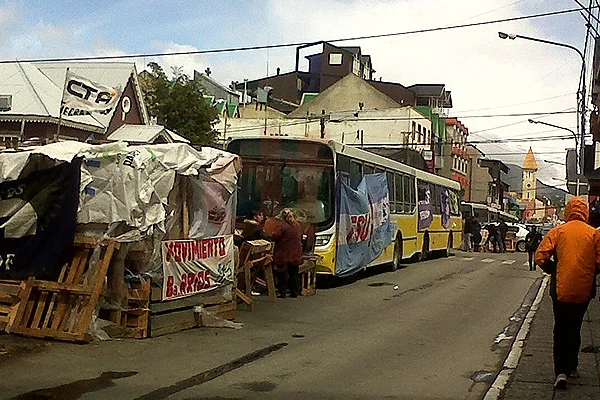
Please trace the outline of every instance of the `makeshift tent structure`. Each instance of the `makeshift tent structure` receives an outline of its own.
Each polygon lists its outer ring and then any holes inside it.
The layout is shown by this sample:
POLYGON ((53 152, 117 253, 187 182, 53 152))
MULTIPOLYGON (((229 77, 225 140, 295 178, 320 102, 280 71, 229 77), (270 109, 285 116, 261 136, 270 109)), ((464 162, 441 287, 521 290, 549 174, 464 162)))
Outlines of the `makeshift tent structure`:
MULTIPOLYGON (((146 301, 146 305, 137 304, 136 311, 146 309, 145 322, 150 298, 156 301, 208 294, 213 304, 231 302, 234 265, 232 234, 234 230, 237 175, 241 168, 239 156, 208 147, 197 150, 186 144, 176 143, 139 146, 131 146, 122 142, 100 145, 93 145, 79 142, 61 142, 19 151, 0 152, 0 245, 1 250, 0 279, 25 279, 31 276, 35 278, 28 287, 31 293, 38 292, 36 299, 21 298, 22 303, 17 313, 8 317, 27 325, 24 329, 42 331, 47 337, 52 326, 62 335, 76 324, 67 321, 52 323, 52 319, 65 313, 52 308, 60 298, 58 286, 73 284, 69 279, 79 276, 84 282, 70 288, 93 299, 93 291, 81 287, 99 280, 98 271, 107 274, 109 286, 106 298, 112 321, 125 327, 136 326, 139 337, 143 327, 128 322, 131 301, 146 301), (86 248, 95 240, 96 247, 105 246, 104 256, 91 257, 90 251, 73 255, 74 235, 85 238, 86 248), (152 286, 137 287, 134 294, 129 293, 124 280, 125 274, 138 277, 136 282, 144 282, 151 276, 152 286), (102 263, 107 266, 84 278, 87 266, 102 263), (40 285, 39 278, 48 279, 53 283, 40 285), (73 261, 69 270, 65 265, 70 256, 73 261)), ((76 301, 62 298, 63 307, 75 307, 70 314, 77 313, 76 301)), ((199 297, 193 305, 204 304, 199 297)), ((161 312, 168 311, 168 307, 161 305, 161 312)), ((83 340, 80 334, 75 340, 83 340)))

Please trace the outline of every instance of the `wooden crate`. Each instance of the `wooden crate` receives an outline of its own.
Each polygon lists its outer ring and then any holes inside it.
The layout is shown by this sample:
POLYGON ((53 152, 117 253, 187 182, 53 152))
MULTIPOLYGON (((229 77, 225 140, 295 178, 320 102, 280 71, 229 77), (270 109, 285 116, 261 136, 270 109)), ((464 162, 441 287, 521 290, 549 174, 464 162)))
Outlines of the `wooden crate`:
POLYGON ((15 280, 0 280, 0 331, 4 331, 7 326, 11 323, 15 316, 18 307, 19 299, 18 295, 21 288, 21 281, 15 280))
POLYGON ((76 251, 72 261, 64 266, 61 271, 58 282, 37 280, 33 277, 29 278, 20 294, 20 303, 13 322, 7 326, 7 332, 28 336, 79 342, 89 342, 91 338, 88 332, 92 317, 104 284, 105 277, 115 249, 119 245, 114 241, 110 240, 100 243, 98 239, 86 237, 79 237, 76 241, 76 251), (91 262, 92 251, 99 245, 103 248, 103 254, 97 262, 91 262))
MULTIPOLYGON (((149 314, 148 337, 154 337, 193 328, 198 326, 198 322, 193 308, 200 305, 207 307, 214 305, 231 304, 234 298, 232 285, 226 286, 217 288, 211 291, 173 300, 165 301, 151 301, 149 306, 150 310, 149 314)), ((151 298, 159 298, 157 291, 151 298)), ((231 316, 231 310, 229 310, 230 314, 227 316, 231 316)))
POLYGON ((148 335, 149 309, 151 287, 150 286, 150 280, 139 283, 132 283, 128 291, 127 302, 127 311, 122 314, 121 326, 125 328, 127 337, 136 338, 146 338, 148 335))

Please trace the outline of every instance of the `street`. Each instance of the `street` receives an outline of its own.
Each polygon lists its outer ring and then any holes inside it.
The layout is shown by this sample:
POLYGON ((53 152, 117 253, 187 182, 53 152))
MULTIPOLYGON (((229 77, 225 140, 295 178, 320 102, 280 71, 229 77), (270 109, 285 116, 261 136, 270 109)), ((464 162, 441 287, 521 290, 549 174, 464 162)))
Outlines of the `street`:
POLYGON ((253 312, 240 308, 237 321, 244 324, 242 329, 195 329, 151 339, 97 342, 87 345, 43 342, 31 352, 0 355, 1 398, 128 399, 481 399, 504 361, 520 324, 536 294, 541 280, 540 272, 530 272, 526 264, 526 253, 466 253, 457 251, 452 257, 407 264, 396 272, 370 272, 354 281, 319 290, 313 297, 278 299, 277 304, 270 304, 261 296, 253 312))

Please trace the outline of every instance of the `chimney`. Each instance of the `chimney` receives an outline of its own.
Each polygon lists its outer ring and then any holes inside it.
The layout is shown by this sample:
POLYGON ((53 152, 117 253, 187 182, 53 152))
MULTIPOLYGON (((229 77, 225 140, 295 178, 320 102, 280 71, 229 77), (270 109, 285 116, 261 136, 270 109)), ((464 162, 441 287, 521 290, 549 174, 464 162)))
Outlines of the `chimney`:
POLYGON ((279 76, 280 74, 280 67, 277 67, 276 71, 276 75, 279 76))

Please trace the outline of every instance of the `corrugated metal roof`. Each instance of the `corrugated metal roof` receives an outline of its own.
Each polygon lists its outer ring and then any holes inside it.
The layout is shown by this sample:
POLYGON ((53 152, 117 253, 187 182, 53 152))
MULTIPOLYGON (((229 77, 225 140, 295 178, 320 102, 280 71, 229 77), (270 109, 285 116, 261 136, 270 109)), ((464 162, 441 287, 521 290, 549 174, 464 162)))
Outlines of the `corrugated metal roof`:
POLYGON ((165 128, 163 125, 139 125, 125 124, 118 128, 106 138, 109 140, 116 141, 123 141, 135 143, 153 143, 160 135, 168 142, 179 142, 190 143, 190 141, 165 128))
MULTIPOLYGON (((135 73, 135 65, 131 63, 118 63, 100 62, 86 63, 82 62, 56 63, 21 63, 16 61, 12 63, 0 64, 0 94, 12 95, 12 109, 6 112, 2 111, 0 115, 28 115, 58 118, 65 80, 66 71, 67 67, 75 73, 100 84, 113 87, 120 86, 123 90, 128 82, 130 76, 135 73)), ((66 120, 99 128, 107 128, 113 115, 103 115, 95 112, 94 115, 64 116, 62 121, 66 120)), ((140 97, 139 88, 134 88, 140 97)), ((145 117, 145 108, 141 112, 145 117)), ((143 100, 141 104, 143 108, 143 100)))

